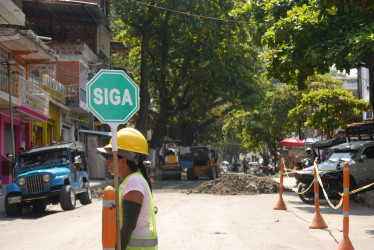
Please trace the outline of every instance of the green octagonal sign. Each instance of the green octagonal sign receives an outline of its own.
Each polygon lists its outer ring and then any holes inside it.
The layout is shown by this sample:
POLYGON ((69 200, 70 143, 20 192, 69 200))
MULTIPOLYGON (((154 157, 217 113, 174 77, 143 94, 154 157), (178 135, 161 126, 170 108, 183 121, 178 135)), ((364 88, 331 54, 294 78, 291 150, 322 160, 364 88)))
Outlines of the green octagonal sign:
POLYGON ((88 107, 99 120, 104 123, 126 123, 139 109, 139 87, 123 70, 100 70, 87 84, 87 95, 88 107))

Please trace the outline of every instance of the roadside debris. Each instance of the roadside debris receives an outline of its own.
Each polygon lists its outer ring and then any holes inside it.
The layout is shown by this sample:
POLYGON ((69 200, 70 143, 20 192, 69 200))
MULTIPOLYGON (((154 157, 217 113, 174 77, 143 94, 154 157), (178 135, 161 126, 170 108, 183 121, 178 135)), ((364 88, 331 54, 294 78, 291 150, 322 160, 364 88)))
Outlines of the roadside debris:
POLYGON ((94 186, 92 187, 91 188, 92 197, 94 198, 102 198, 103 196, 103 192, 105 187, 99 186, 94 186))
MULTIPOLYGON (((263 193, 277 193, 279 190, 280 184, 276 181, 268 177, 259 177, 251 175, 227 175, 217 179, 205 182, 199 186, 193 189, 189 189, 187 193, 201 193, 223 195, 253 195, 263 193)), ((286 187, 284 191, 289 191, 286 187)))
MULTIPOLYGON (((154 190, 170 190, 186 192, 187 194, 196 193, 200 193, 220 195, 254 195, 264 193, 278 193, 279 191, 280 184, 266 175, 258 174, 254 175, 248 174, 229 174, 213 180, 208 180, 199 185, 194 181, 158 181, 153 186, 154 190)), ((93 198, 102 198, 104 186, 93 186, 91 190, 93 198)), ((291 189, 284 187, 284 192, 291 191, 291 189)))

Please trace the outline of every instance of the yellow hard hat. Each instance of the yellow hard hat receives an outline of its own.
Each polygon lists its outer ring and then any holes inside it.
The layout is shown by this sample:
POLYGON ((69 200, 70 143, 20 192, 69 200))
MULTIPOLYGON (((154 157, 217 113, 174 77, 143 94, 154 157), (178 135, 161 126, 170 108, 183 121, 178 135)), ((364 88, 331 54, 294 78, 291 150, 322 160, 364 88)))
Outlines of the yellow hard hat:
MULTIPOLYGON (((148 155, 148 146, 147 141, 143 135, 137 130, 133 128, 126 128, 119 130, 117 133, 117 139, 118 149, 120 150, 124 150, 132 152, 144 154, 148 155)), ((104 147, 105 150, 110 151, 112 150, 112 139, 111 139, 109 144, 104 147)))

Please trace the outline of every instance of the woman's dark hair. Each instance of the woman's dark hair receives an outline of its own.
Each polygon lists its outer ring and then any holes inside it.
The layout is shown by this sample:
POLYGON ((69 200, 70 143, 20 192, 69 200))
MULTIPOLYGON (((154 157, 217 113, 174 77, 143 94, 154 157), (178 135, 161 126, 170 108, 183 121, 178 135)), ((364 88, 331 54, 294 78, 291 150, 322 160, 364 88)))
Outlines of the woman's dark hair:
POLYGON ((131 171, 138 171, 136 170, 140 169, 140 171, 147 182, 152 193, 152 187, 151 182, 148 176, 146 169, 144 165, 145 156, 142 155, 139 160, 139 162, 137 166, 134 161, 128 160, 127 163, 129 166, 131 171))

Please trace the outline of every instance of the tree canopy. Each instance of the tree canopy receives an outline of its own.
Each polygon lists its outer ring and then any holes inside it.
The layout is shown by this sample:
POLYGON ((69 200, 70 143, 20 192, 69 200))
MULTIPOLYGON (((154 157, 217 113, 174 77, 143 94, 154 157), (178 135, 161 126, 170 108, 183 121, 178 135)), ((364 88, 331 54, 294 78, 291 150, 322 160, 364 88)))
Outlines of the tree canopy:
POLYGON ((349 90, 343 87, 343 81, 333 80, 327 76, 316 76, 308 78, 307 84, 308 86, 308 92, 303 95, 301 100, 297 107, 296 107, 289 112, 289 117, 299 116, 303 114, 307 116, 305 127, 316 129, 322 129, 327 134, 328 138, 332 137, 334 129, 341 128, 345 128, 347 124, 357 121, 362 120, 362 112, 368 111, 370 108, 370 104, 361 100, 357 100, 349 90))
POLYGON ((151 5, 143 5, 136 1, 127 1, 113 0, 113 16, 116 20, 115 39, 122 42, 129 50, 129 62, 125 65, 135 76, 136 81, 140 82, 140 98, 146 100, 141 103, 137 124, 137 129, 144 130, 144 116, 150 109, 154 131, 150 147, 155 148, 167 133, 167 127, 175 124, 186 128, 187 138, 196 139, 196 135, 204 134, 204 130, 212 129, 213 123, 219 120, 230 110, 238 106, 250 106, 256 104, 259 88, 255 73, 259 68, 257 50, 248 42, 250 38, 248 30, 242 22, 234 22, 243 12, 234 11, 245 4, 241 1, 213 1, 209 0, 201 1, 142 1, 151 5), (202 17, 185 14, 187 13, 201 14, 202 17), (203 16, 215 17, 209 19, 203 16))
POLYGON ((372 107, 374 103, 374 2, 357 0, 347 1, 312 0, 251 0, 252 15, 257 25, 254 31, 255 40, 258 45, 266 48, 266 66, 269 77, 277 79, 281 82, 296 85, 304 89, 307 77, 316 73, 323 74, 328 73, 331 66, 335 65, 336 69, 349 72, 352 68, 363 66, 369 69, 370 79, 370 93, 372 107))
POLYGON ((241 109, 236 110, 231 113, 231 117, 227 119, 225 124, 224 129, 228 137, 236 136, 241 139, 243 146, 247 148, 254 148, 259 152, 266 152, 268 149, 272 155, 276 155, 277 147, 279 147, 279 141, 296 129, 297 122, 299 118, 295 116, 295 120, 288 117, 288 112, 296 106, 301 96, 299 92, 294 87, 290 87, 281 88, 272 84, 268 84, 264 86, 264 95, 262 100, 253 111, 241 109))

